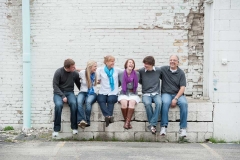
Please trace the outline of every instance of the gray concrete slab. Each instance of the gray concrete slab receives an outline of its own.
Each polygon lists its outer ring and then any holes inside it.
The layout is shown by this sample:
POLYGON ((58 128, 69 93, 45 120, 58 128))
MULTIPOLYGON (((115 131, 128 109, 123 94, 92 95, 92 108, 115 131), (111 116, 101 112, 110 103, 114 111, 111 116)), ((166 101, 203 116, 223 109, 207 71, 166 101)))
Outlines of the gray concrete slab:
POLYGON ((240 144, 219 144, 197 143, 188 143, 184 144, 174 143, 141 142, 98 142, 94 141, 90 142, 78 141, 57 141, 53 142, 31 141, 27 141, 29 142, 13 143, 0 142, 0 150, 1 160, 11 160, 44 159, 54 159, 65 160, 80 159, 89 160, 93 159, 102 160, 113 160, 134 159, 140 160, 155 159, 167 159, 171 160, 176 159, 181 160, 192 160, 225 159, 231 159, 236 160, 240 159, 240 144))

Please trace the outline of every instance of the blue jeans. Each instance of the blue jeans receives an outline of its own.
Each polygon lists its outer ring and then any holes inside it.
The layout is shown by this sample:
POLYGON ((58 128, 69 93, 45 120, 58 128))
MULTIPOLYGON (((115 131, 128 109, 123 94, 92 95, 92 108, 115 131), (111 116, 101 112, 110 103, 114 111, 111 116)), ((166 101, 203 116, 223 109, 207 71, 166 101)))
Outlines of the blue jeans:
MULTIPOLYGON (((176 94, 172 94, 164 93, 162 95, 162 103, 161 120, 161 124, 162 128, 163 126, 167 127, 168 125, 168 115, 169 109, 171 105, 172 100, 175 98, 176 94)), ((188 108, 188 104, 185 96, 183 95, 181 96, 180 96, 177 102, 177 104, 180 108, 180 128, 187 128, 187 120, 188 108)))
POLYGON ((89 126, 90 124, 90 119, 92 107, 92 104, 96 102, 97 96, 97 94, 95 93, 92 95, 88 95, 87 92, 80 92, 77 97, 78 110, 77 115, 77 121, 79 124, 82 119, 87 122, 89 126), (85 105, 85 110, 84 107, 84 102, 86 106, 85 105))
POLYGON ((160 114, 162 102, 161 101, 161 97, 158 93, 157 95, 144 96, 143 94, 142 99, 142 100, 144 104, 146 110, 147 116, 148 121, 151 126, 156 126, 158 122, 158 119, 160 114), (155 103, 155 110, 153 111, 152 103, 155 103))
POLYGON ((112 116, 113 114, 114 105, 117 101, 118 96, 116 95, 108 95, 98 94, 97 99, 98 102, 101 110, 105 118, 107 116, 112 116))
MULTIPOLYGON (((67 102, 70 108, 70 113, 71 113, 70 117, 71 127, 72 129, 76 129, 78 128, 77 121, 77 106, 76 95, 75 97, 74 92, 63 92, 64 94, 67 98, 67 102)), ((61 117, 63 105, 64 101, 63 103, 62 97, 57 94, 54 94, 53 101, 54 99, 55 107, 54 124, 54 131, 58 132, 59 131, 61 130, 61 117)))

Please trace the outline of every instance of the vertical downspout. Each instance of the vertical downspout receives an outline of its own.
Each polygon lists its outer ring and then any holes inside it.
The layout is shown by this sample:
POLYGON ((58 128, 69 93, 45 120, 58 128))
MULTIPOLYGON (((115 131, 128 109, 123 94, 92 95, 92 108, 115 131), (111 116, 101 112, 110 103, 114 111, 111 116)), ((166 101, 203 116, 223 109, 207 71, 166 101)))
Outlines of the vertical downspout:
POLYGON ((23 58, 23 128, 21 129, 26 130, 27 130, 31 128, 31 62, 30 43, 30 4, 29 0, 22 0, 22 38, 23 58))

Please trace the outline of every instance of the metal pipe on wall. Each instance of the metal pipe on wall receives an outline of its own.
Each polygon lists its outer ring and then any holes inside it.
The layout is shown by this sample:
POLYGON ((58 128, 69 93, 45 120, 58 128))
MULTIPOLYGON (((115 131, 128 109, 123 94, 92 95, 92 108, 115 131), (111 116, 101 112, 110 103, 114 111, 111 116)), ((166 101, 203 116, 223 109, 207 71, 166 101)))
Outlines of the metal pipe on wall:
POLYGON ((23 128, 21 129, 26 130, 27 130, 31 128, 31 61, 30 42, 30 1, 28 0, 22 0, 22 39, 23 59, 23 128))

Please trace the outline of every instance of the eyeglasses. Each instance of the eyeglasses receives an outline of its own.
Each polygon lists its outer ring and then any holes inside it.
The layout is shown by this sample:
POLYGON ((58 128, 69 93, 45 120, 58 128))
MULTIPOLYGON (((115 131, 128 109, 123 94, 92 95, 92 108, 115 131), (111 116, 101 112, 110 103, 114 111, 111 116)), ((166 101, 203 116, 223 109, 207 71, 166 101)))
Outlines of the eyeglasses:
POLYGON ((179 60, 173 59, 168 60, 171 62, 174 61, 172 62, 177 62, 179 60))

